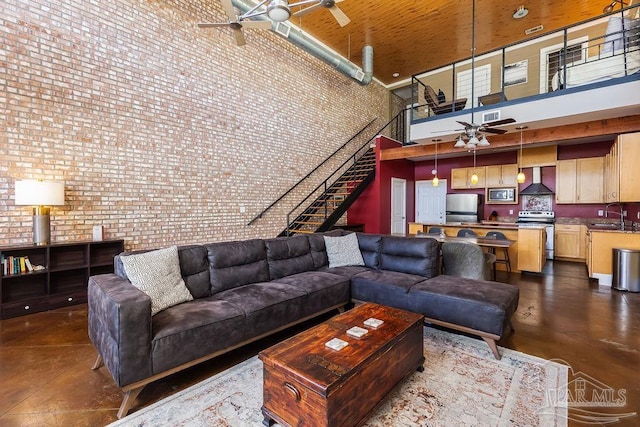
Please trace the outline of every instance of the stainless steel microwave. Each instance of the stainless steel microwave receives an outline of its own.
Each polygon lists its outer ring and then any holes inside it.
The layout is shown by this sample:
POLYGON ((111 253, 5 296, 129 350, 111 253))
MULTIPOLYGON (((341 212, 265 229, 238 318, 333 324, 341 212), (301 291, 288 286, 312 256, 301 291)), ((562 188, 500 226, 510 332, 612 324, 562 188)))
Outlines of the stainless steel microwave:
POLYGON ((488 203, 517 203, 516 197, 517 193, 515 188, 487 188, 487 194, 486 198, 488 203))

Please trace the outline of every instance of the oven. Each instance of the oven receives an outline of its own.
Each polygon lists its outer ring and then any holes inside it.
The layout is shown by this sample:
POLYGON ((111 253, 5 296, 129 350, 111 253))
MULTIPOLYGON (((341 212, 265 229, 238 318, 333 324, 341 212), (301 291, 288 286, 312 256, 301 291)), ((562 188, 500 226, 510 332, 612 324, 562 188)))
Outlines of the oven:
POLYGON ((551 211, 519 211, 517 224, 521 227, 532 226, 544 226, 546 233, 545 249, 546 259, 554 259, 554 234, 555 212, 551 211))

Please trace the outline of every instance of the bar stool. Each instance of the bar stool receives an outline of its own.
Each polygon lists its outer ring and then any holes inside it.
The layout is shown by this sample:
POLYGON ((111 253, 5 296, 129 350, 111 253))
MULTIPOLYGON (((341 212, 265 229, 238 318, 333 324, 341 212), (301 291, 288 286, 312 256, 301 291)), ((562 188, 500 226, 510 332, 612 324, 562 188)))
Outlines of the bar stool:
POLYGON ((440 234, 442 233, 442 229, 439 227, 432 227, 428 230, 428 234, 440 234))
MULTIPOLYGON (((496 263, 503 263, 506 267, 508 272, 511 272, 510 260, 508 250, 508 248, 502 248, 504 256, 503 258, 498 258, 496 255, 496 263)), ((495 239, 500 240, 508 240, 505 235, 501 232, 495 231, 491 231, 486 234, 486 237, 495 239)), ((490 252, 495 254, 495 248, 491 247, 490 252)))
POLYGON ((478 235, 473 231, 471 229, 463 228, 464 229, 460 229, 457 234, 457 237, 473 237, 478 235))

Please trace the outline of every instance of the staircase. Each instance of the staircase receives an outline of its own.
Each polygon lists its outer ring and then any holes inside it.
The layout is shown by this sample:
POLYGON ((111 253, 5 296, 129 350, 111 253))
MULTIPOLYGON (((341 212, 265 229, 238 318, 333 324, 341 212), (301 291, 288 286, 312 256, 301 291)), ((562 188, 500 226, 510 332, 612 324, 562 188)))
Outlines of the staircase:
MULTIPOLYGON (((284 236, 301 233, 310 233, 326 231, 334 225, 375 177, 375 153, 371 147, 360 157, 330 185, 325 181, 319 188, 325 187, 320 195, 301 213, 290 222, 290 213, 287 218, 287 228, 279 235, 284 236)), ((292 213, 296 210, 300 205, 292 210, 292 213)))
MULTIPOLYGON (((247 225, 250 226, 262 218, 264 214, 293 195, 293 191, 315 174, 319 172, 324 165, 333 160, 346 149, 354 144, 361 144, 356 146, 355 152, 351 155, 289 212, 286 219, 286 229, 281 232, 279 236, 327 231, 344 215, 347 210, 375 178, 375 152, 372 145, 378 135, 386 135, 406 145, 412 143, 407 141, 407 115, 412 113, 413 109, 409 108, 401 111, 381 128, 373 133, 371 127, 377 119, 372 119, 366 124, 352 137, 299 181, 252 219, 247 225)), ((414 111, 424 106, 413 106, 414 111)))

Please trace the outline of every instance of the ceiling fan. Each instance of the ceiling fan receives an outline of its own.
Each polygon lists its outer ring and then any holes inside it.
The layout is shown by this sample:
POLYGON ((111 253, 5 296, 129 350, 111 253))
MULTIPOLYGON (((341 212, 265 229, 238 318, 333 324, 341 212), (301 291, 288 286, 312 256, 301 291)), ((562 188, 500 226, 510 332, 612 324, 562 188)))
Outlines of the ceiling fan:
POLYGON ((474 114, 475 66, 475 27, 476 1, 474 0, 472 12, 472 46, 471 69, 471 123, 460 121, 456 121, 464 127, 455 131, 462 131, 453 147, 460 148, 474 149, 478 146, 489 146, 490 144, 484 133, 503 134, 508 130, 494 128, 494 127, 516 122, 514 118, 508 118, 480 124, 474 123, 474 114), (466 137, 467 142, 463 141, 466 137))
POLYGON ((199 28, 225 27, 229 27, 233 30, 237 45, 242 46, 246 44, 246 42, 242 28, 257 29, 270 29, 273 24, 269 21, 257 21, 245 20, 252 16, 256 16, 253 12, 258 9, 261 5, 265 3, 264 1, 248 12, 244 14, 239 14, 237 10, 233 7, 231 0, 221 0, 222 6, 228 18, 228 22, 212 23, 207 23, 205 22, 197 24, 199 28))
POLYGON ((345 0, 315 0, 311 2, 304 1, 290 6, 295 6, 308 3, 316 3, 313 5, 305 8, 293 14, 294 16, 298 17, 312 12, 322 7, 327 8, 331 13, 341 27, 343 27, 350 23, 350 19, 347 16, 336 4, 341 2, 345 0))
POLYGON ((228 18, 227 22, 210 23, 204 22, 196 24, 201 28, 224 27, 229 27, 233 29, 237 45, 240 46, 247 44, 242 28, 257 29, 272 29, 272 22, 283 22, 287 20, 292 16, 291 7, 301 6, 312 4, 314 5, 302 9, 294 14, 294 16, 301 16, 322 7, 328 8, 340 25, 345 27, 351 20, 334 4, 345 0, 305 0, 290 4, 287 0, 262 0, 248 11, 242 14, 234 8, 231 0, 221 0, 221 3, 228 18), (248 20, 250 18, 265 14, 269 17, 270 21, 258 21, 248 20))

